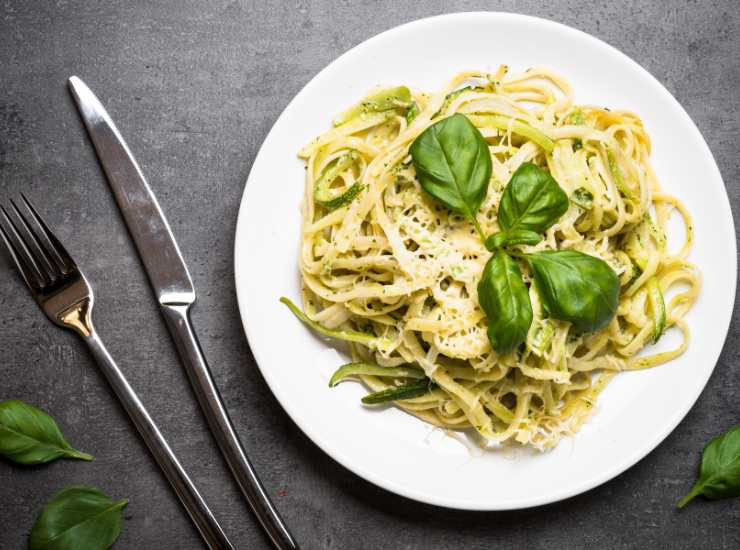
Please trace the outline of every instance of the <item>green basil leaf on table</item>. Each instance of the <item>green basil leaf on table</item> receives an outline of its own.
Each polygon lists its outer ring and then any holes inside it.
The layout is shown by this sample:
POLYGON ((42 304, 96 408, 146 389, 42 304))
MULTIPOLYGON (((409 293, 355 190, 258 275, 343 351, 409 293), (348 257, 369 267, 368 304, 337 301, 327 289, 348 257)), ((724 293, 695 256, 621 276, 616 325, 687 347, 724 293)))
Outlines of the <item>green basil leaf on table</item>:
POLYGON ((72 458, 90 461, 94 458, 90 455, 76 450, 67 442, 53 418, 41 409, 19 400, 8 400, 0 402, 0 454, 17 463, 27 465, 32 465, 46 463, 61 458, 72 458))
POLYGON ((29 550, 105 550, 112 546, 121 533, 122 519, 122 510, 128 505, 128 499, 113 501, 98 489, 92 487, 77 486, 67 488, 54 495, 46 505, 30 532, 29 541, 29 550))
POLYGON ((698 479, 691 491, 679 501, 678 505, 680 509, 697 496, 702 495, 713 500, 740 496, 740 425, 732 428, 727 432, 712 439, 703 450, 698 479))
POLYGON ((478 285, 478 300, 488 319, 488 336, 494 350, 501 354, 508 353, 525 341, 532 321, 533 315, 528 289, 522 278, 519 268, 515 260, 500 249, 487 262, 478 285))
POLYGON ((476 214, 486 196, 491 175, 492 165, 488 146, 480 132, 464 115, 455 114, 430 126, 418 136, 410 147, 410 151, 418 179, 423 189, 452 210, 464 216, 472 222, 484 241, 485 237, 476 218, 476 214))
POLYGON ((591 332, 601 329, 611 321, 617 310, 620 286, 618 277, 609 265, 601 259, 573 250, 545 251, 523 255, 531 267, 538 292, 545 309, 551 317, 570 322, 580 331, 591 332))
POLYGON ((501 199, 498 211, 498 221, 502 230, 508 234, 523 231, 542 233, 554 224, 567 211, 569 204, 568 197, 548 171, 532 163, 525 162, 515 171, 505 189, 501 199))

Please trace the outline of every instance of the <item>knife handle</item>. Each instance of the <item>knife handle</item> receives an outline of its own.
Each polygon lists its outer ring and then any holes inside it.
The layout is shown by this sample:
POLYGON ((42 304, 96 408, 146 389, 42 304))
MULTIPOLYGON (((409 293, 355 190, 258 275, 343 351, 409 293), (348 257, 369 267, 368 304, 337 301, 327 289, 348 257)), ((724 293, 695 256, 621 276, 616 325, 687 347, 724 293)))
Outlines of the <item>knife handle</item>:
POLYGON ((222 529, 177 458, 173 451, 124 375, 110 355, 99 336, 91 326, 89 333, 84 332, 80 333, 106 378, 163 472, 190 516, 210 550, 235 550, 222 529))
POLYGON ((280 550, 298 550, 298 546, 270 500, 246 454, 225 407, 190 321, 190 304, 161 304, 163 314, 196 396, 206 418, 212 433, 241 490, 275 547, 280 550))

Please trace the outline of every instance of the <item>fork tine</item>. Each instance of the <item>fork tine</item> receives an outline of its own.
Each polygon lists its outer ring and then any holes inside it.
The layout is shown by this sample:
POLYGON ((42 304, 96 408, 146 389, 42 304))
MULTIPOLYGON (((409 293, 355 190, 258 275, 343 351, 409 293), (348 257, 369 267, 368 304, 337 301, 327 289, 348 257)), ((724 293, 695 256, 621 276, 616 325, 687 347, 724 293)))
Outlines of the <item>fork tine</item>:
POLYGON ((19 214, 20 221, 14 219, 4 206, 0 206, 5 216, 5 219, 10 222, 12 233, 23 245, 23 249, 27 252, 36 268, 41 276, 42 285, 53 283, 56 277, 55 271, 50 271, 48 265, 41 258, 43 255, 33 234, 29 234, 22 225, 26 220, 19 214))
POLYGON ((22 236, 27 246, 32 253, 37 264, 51 281, 55 280, 63 274, 54 262, 53 257, 49 253, 48 248, 31 226, 14 201, 11 198, 10 203, 23 229, 22 236))
POLYGON ((27 249, 15 230, 9 217, 5 209, 0 206, 3 217, 14 234, 15 242, 11 237, 0 222, 0 233, 5 244, 22 276, 26 283, 32 290, 37 291, 41 289, 45 283, 44 279, 31 257, 27 249))
POLYGON ((76 265, 74 261, 66 249, 50 229, 36 209, 27 197, 22 192, 20 195, 35 221, 41 229, 48 245, 46 249, 54 258, 64 274, 69 271, 75 269, 76 265))

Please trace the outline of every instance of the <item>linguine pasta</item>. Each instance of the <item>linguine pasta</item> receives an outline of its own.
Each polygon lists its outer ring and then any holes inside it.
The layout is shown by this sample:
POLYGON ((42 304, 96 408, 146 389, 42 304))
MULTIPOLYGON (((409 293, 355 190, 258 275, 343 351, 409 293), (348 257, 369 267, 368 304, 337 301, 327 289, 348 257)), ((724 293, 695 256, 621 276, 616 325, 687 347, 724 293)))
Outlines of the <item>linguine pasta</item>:
MULTIPOLYGON (((687 259, 693 233, 688 213, 677 199, 661 191, 649 162, 650 140, 637 114, 573 103, 573 90, 565 79, 542 67, 511 77, 504 65, 494 74, 462 72, 435 94, 412 92, 414 119, 407 108, 369 109, 362 108, 304 147, 299 153, 306 161, 306 190, 300 259, 305 313, 313 322, 349 341, 354 359, 385 368, 413 365, 421 368, 432 383, 424 394, 394 404, 434 425, 454 429, 472 428, 489 442, 516 442, 542 449, 553 447, 563 435, 574 434, 588 417, 598 395, 617 372, 652 367, 681 355, 689 343, 689 330, 682 318, 700 291, 700 273, 687 259), (523 346, 502 356, 492 349, 486 333, 487 319, 478 302, 477 282, 490 255, 470 221, 452 212, 420 188, 408 150, 415 138, 433 123, 455 113, 465 114, 486 139, 493 164, 487 196, 476 217, 485 235, 498 231, 497 208, 505 186, 521 163, 531 162, 547 169, 571 200, 568 210, 535 246, 519 245, 521 252, 570 249, 601 258, 617 273, 621 286, 617 315, 597 333, 579 334, 569 323, 547 317, 526 264, 519 261, 535 315, 523 346), (687 239, 676 253, 666 250, 666 225, 673 212, 684 220, 687 239), (649 348, 667 327, 676 327, 683 337, 673 350, 652 354, 649 348), (315 201, 317 185, 334 201, 315 201)), ((375 392, 408 383, 409 378, 360 374, 361 380, 375 392)))

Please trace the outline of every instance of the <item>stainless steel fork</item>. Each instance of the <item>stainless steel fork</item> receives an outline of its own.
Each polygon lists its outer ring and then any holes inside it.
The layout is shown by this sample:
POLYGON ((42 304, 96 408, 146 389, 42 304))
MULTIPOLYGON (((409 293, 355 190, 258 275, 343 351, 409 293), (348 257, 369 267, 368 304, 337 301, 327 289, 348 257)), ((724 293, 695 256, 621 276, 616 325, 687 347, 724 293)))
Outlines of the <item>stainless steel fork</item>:
POLYGON ((94 299, 93 291, 85 277, 65 248, 55 236, 27 198, 20 195, 27 210, 26 216, 12 200, 10 212, 0 205, 4 226, 0 221, 0 233, 35 300, 47 316, 57 325, 73 330, 82 337, 145 442, 195 524, 208 547, 214 550, 234 549, 225 534, 142 403, 108 352, 95 330, 91 316, 94 299))

